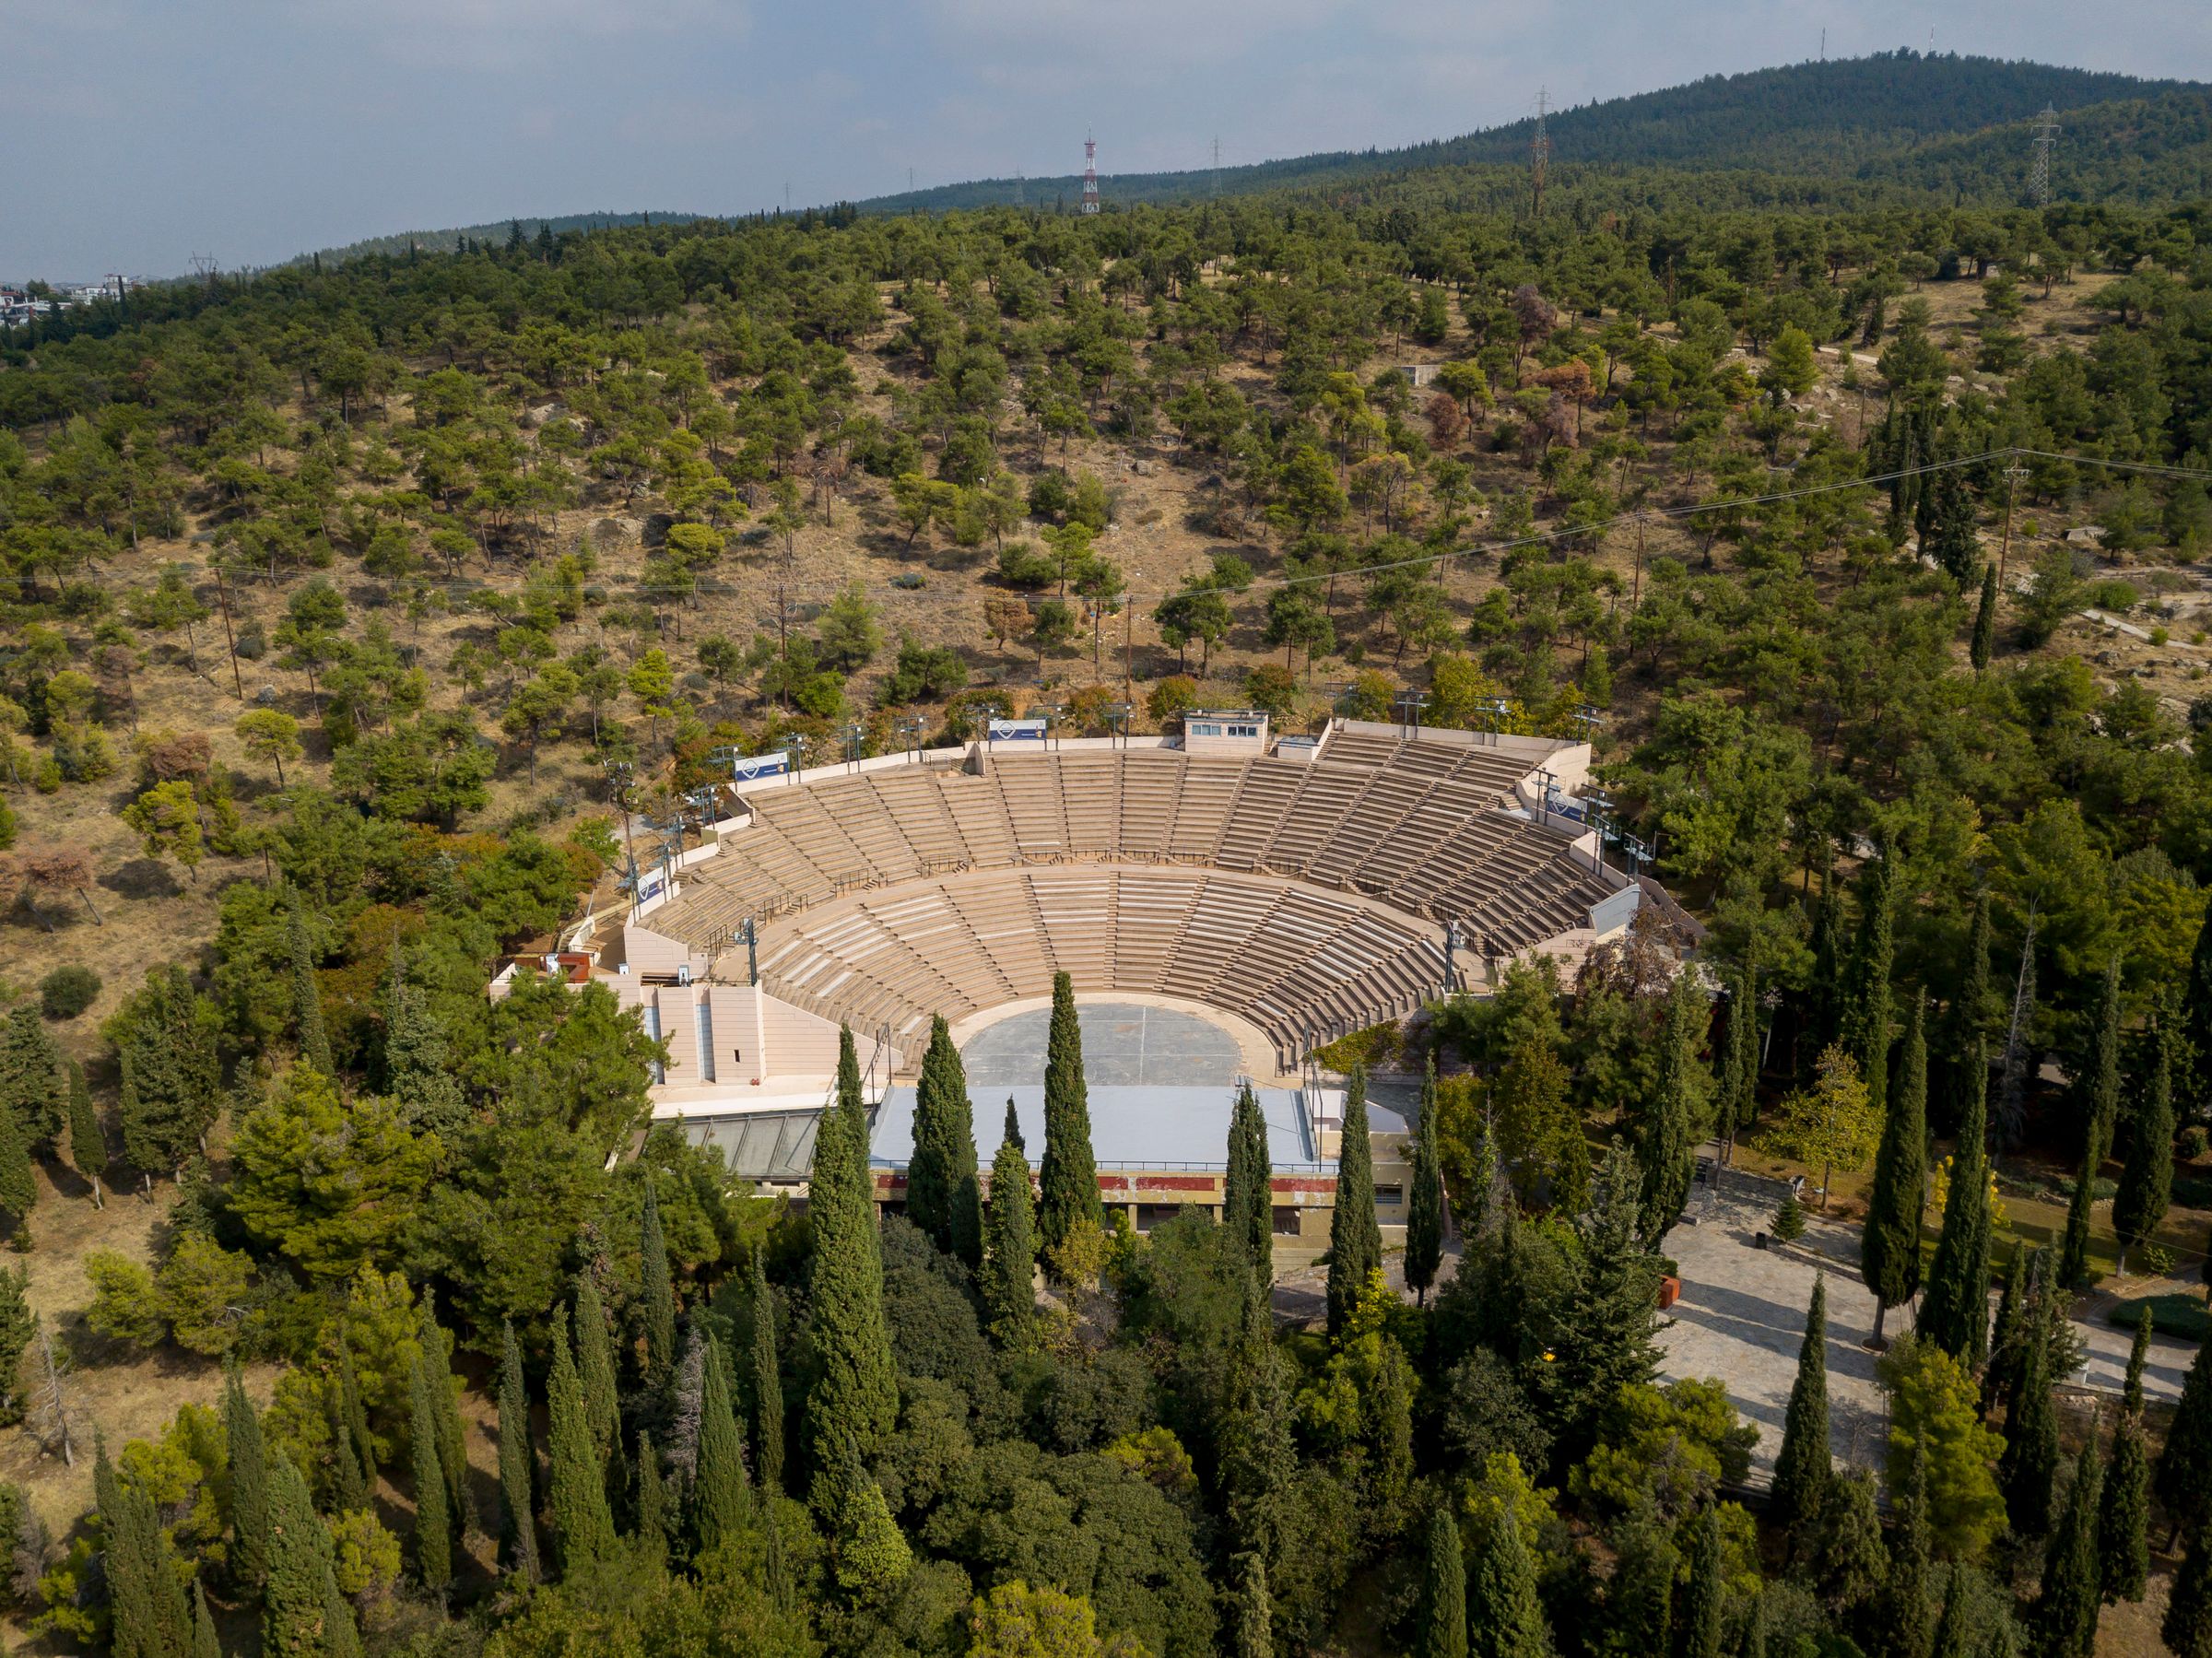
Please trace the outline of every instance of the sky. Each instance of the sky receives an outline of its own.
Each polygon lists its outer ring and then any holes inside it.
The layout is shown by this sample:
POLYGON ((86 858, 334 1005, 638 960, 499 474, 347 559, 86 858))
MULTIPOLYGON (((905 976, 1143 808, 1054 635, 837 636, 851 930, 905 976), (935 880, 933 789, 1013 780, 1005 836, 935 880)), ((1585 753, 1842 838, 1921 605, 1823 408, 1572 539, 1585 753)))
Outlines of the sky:
POLYGON ((968 178, 1078 171, 1086 127, 1097 133, 1101 176, 1206 166, 1218 136, 1224 164, 1453 135, 1529 114, 1540 86, 1556 108, 1817 55, 1824 25, 1830 56, 1913 46, 2012 56, 2157 76, 2212 78, 2212 8, 2199 0, 2139 0, 2113 13, 2069 0, 1674 0, 1665 6, 1585 0, 70 0, 57 7, 0 2, 0 279, 180 275, 202 253, 232 269, 371 236, 531 216, 644 208, 720 214, 876 195, 968 178))

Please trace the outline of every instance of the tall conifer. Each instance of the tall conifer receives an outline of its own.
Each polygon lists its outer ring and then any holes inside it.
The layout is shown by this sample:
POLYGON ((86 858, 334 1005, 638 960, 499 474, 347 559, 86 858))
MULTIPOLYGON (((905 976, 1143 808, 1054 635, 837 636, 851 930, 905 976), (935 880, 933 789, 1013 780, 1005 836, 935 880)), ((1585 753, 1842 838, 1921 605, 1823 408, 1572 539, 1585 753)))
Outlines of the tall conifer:
MULTIPOLYGON (((1538 1591, 1535 1567, 1520 1532, 1515 1510, 1504 1505, 1480 1533, 1466 1576, 1466 1624, 1469 1658, 1549 1658, 1552 1644, 1538 1591)), ((1711 1587, 1714 1594, 1710 1631, 1713 1647, 1690 1646, 1685 1658, 1717 1658, 1719 1628, 1717 1534, 1716 1530, 1711 1587)), ((1712 1510, 1706 1510, 1703 1523, 1712 1524, 1712 1510)))
POLYGON ((1991 970, 1993 916, 1991 896, 1986 887, 1977 891, 1958 979, 1947 1008, 1943 1043, 1950 1058, 1943 1070, 1945 1085, 1942 1106, 1930 1113, 1940 1119, 1939 1129, 1953 1132, 1963 1120, 1970 1094, 1981 1094, 1985 1101, 1988 1085, 1987 1042, 1993 997, 1991 970))
POLYGON ((694 1523, 700 1553, 708 1553, 741 1533, 751 1520, 752 1499, 745 1471, 742 1437, 735 1413, 733 1393, 726 1372, 720 1341, 708 1341, 697 1475, 694 1486, 694 1523))
POLYGON ((1228 1174, 1224 1191, 1224 1221, 1237 1248, 1243 1253, 1264 1295, 1271 1289, 1273 1279, 1273 1231, 1272 1173, 1265 1117, 1249 1082, 1240 1087, 1233 1105, 1230 1129, 1228 1174))
POLYGON ((1716 1509, 1708 1504, 1685 1522, 1687 1585, 1682 1613, 1681 1658, 1720 1658, 1723 1634, 1724 1593, 1721 1543, 1716 1509))
POLYGON ((663 1379, 676 1361, 676 1304, 672 1273, 653 1170, 646 1169, 641 1228, 641 1299, 646 1341, 648 1374, 663 1379))
POLYGON ((326 1077, 334 1075, 334 1065, 312 959, 300 896, 296 888, 288 888, 287 925, 290 961, 295 1028, 300 1058, 326 1077))
POLYGON ((1468 1658, 1467 1577, 1459 1534, 1449 1505, 1439 1503, 1432 1509, 1428 1526, 1414 1658, 1468 1658))
POLYGON ((636 1523, 635 1535, 644 1541, 656 1558, 665 1560, 670 1540, 669 1496, 663 1473, 661 1456, 653 1445, 649 1432, 639 1433, 634 1507, 636 1523))
POLYGON ((2160 1012, 2150 1043, 2149 1076, 2134 1116, 2128 1150, 2113 1203, 2112 1221, 2121 1244, 2116 1271, 2124 1276, 2128 1249, 2150 1241, 2167 1213, 2171 1193, 2174 1121, 2171 1092, 2171 1046, 2180 1011, 2170 1002, 2160 1012))
MULTIPOLYGON (((1972 1369, 1987 1354, 1990 1217, 1985 1088, 1976 1087, 1967 1095, 1937 1242, 1916 1321, 1916 1332, 1972 1369)), ((1978 1038, 1966 1058, 1967 1073, 1985 1078, 1983 1050, 1978 1038)))
POLYGON ((325 1563, 324 1573, 324 1586, 321 1605, 322 1658, 363 1658, 363 1651, 352 1608, 337 1587, 334 1564, 325 1563))
POLYGON ((1818 1278, 1812 1293, 1796 1372, 1786 1410, 1783 1435, 1772 1480, 1770 1511, 1778 1526, 1794 1532, 1818 1517, 1833 1480, 1826 1382, 1826 1290, 1824 1275, 1818 1278))
POLYGON ((222 1658, 220 1640, 216 1626, 207 1607, 203 1585, 195 1574, 193 1590, 193 1628, 190 1658, 222 1658))
POLYGON ((1883 844, 1865 866, 1859 884, 1860 908, 1859 930, 1846 964, 1841 995, 1838 1040, 1857 1063, 1873 1104, 1878 1110, 1886 1104, 1889 1049, 1892 1036, 1890 977, 1893 958, 1898 849, 1893 841, 1883 844))
POLYGON ((428 1355, 417 1358, 409 1375, 410 1422, 409 1428, 416 1504, 414 1538, 417 1575, 425 1591, 434 1597, 442 1597, 450 1587, 453 1571, 451 1503, 438 1442, 437 1422, 427 1370, 428 1355))
POLYGON ((614 1453, 619 1429, 619 1403, 615 1355, 602 1297, 594 1273, 588 1266, 576 1276, 574 1297, 574 1342, 577 1370, 590 1437, 600 1465, 605 1468, 614 1453))
POLYGON ((1888 1309, 1908 1301, 1919 1288, 1921 1274, 1920 1233, 1925 1200, 1925 1129, 1926 1059, 1924 1002, 1915 996, 1910 1017, 1897 1086, 1889 1094, 1875 1168, 1869 1211, 1861 1239, 1862 1276, 1877 1300, 1872 1341, 1879 1346, 1888 1309))
POLYGON ((2212 1518, 2212 1323, 2208 1323, 2183 1384, 2156 1470, 2154 1490, 2171 1524, 2169 1545, 2183 1533, 2194 1534, 2212 1518))
POLYGON ((813 1241, 810 1283, 818 1370, 805 1415, 816 1505, 826 1514, 839 1497, 841 1458, 849 1441, 864 1459, 874 1452, 894 1426, 897 1405, 895 1374, 882 1300, 882 1262, 873 1200, 866 1111, 851 1031, 841 1030, 837 1101, 818 1127, 808 1205, 813 1241))
POLYGON ((1331 1217, 1330 1258, 1326 1287, 1327 1325, 1332 1337, 1341 1334, 1371 1276, 1382 1266, 1382 1241, 1376 1214, 1364 1066, 1355 1066, 1349 1079, 1340 1133, 1336 1195, 1331 1217))
POLYGON ((2057 1283, 2070 1287, 2087 1281, 2095 1182, 2112 1148, 2118 1111, 2122 1003, 2120 957, 2115 953, 2108 964, 2093 1029, 2092 1045, 2083 1081, 2087 1097, 2082 1159, 2071 1197, 2057 1271, 2057 1283))
POLYGON ((2101 1473, 2095 1425, 2078 1454, 2063 1514, 2048 1543, 2035 1617, 2042 1658, 2093 1658, 2102 1593, 2098 1530, 2101 1473))
POLYGON ((110 1163, 105 1132, 88 1087, 83 1064, 72 1058, 68 1063, 67 1099, 71 1164, 91 1186, 96 1205, 104 1207, 100 1183, 110 1163))
POLYGON ((1755 939, 1748 945, 1730 997, 1726 1049, 1719 1082, 1719 1105, 1715 1134, 1723 1162, 1728 1161, 1737 1133, 1750 1123, 1756 1109, 1759 1065, 1759 982, 1755 939))
POLYGON ((1289 1527, 1290 1480, 1297 1464, 1290 1438, 1289 1406, 1268 1302, 1255 1283, 1246 1280, 1240 1332, 1227 1362, 1219 1435, 1219 1477, 1232 1546, 1257 1554, 1273 1573, 1283 1569, 1289 1527))
POLYGON ((529 1398, 521 1354, 511 1321, 503 1321, 498 1401, 499 1463, 501 1501, 500 1559, 505 1568, 530 1582, 539 1575, 535 1531, 535 1452, 531 1439, 529 1398))
POLYGON ((1889 1540, 1889 1569, 1884 1592, 1885 1658, 1929 1658, 1933 1632, 1929 1592, 1931 1545, 1925 1441, 1915 1441, 1903 1490, 1897 1495, 1889 1540))
POLYGON ((1986 671, 1993 655, 1996 624, 1998 588, 1994 564, 1985 561, 1970 644, 1970 663, 1977 676, 1986 671))
POLYGON ((2013 1532, 2023 1538, 2046 1536, 2052 1524, 2053 1499, 2061 1453, 2050 1363, 2056 1300, 2055 1287, 2041 1285, 2021 1323, 2020 1358, 2011 1391, 2005 1432, 2006 1447, 1998 1469, 2013 1532))
POLYGON ((914 1148, 908 1173, 908 1217, 943 1249, 974 1268, 981 1265, 982 1232, 980 1183, 972 1117, 963 1063, 941 1015, 935 1017, 917 1089, 913 1133, 914 1148))
POLYGON ((1403 1258, 1404 1277, 1423 1305, 1441 1262, 1443 1239, 1443 1191, 1441 1162, 1441 1129, 1434 1053, 1427 1061, 1408 1172, 1407 1214, 1403 1258))
POLYGON ((2162 1640, 2175 1658, 2212 1658, 2212 1530, 2199 1529, 2192 1535, 2172 1588, 2160 1632, 2162 1640))
POLYGON ((1028 1346, 1034 1328, 1036 1239, 1030 1168, 1018 1139, 1008 1136, 996 1153, 993 1164, 989 1211, 986 1217, 988 1249, 980 1288, 988 1329, 1003 1346, 1018 1350, 1028 1346))
POLYGON ((437 1318, 434 1289, 426 1286, 418 1303, 418 1335, 422 1349, 442 1471, 445 1476, 455 1544, 479 1525, 467 1479, 466 1440, 460 1416, 453 1368, 453 1338, 437 1318))
POLYGON ((1232 1658, 1273 1658, 1273 1609, 1265 1564, 1258 1556, 1248 1552, 1237 1555, 1232 1560, 1233 1590, 1230 1611, 1231 1624, 1230 1646, 1232 1658))
POLYGON ((2124 1406, 2115 1431, 2110 1468, 2104 1479, 2098 1519, 2099 1582, 2105 1601, 2141 1601, 2147 1586, 2148 1565, 2147 1523, 2149 1468, 2139 1402, 2124 1406))
POLYGON ((574 1577, 606 1556, 615 1535, 606 1492, 605 1464, 593 1435, 581 1381, 571 1345, 567 1307, 555 1305, 551 1334, 551 1366, 547 1389, 549 1440, 549 1509, 564 1576, 574 1577))
POLYGON ((1044 1097, 1045 1146, 1041 1163, 1037 1226, 1041 1250, 1048 1263, 1081 1228, 1099 1226, 1100 1210, 1078 1020, 1069 974, 1054 973, 1044 1097))
POLYGON ((324 1658, 324 1582, 332 1566, 333 1549, 327 1530, 315 1512, 305 1480, 288 1456, 279 1454, 271 1458, 269 1481, 271 1533, 270 1561, 264 1595, 264 1651, 272 1658, 324 1658))
POLYGON ((765 1273, 762 1249, 756 1246, 749 1258, 748 1296, 751 1323, 752 1430, 755 1462, 765 1499, 771 1504, 782 1489, 785 1443, 785 1432, 775 1304, 765 1273))
POLYGON ((234 1358, 226 1363, 223 1412, 229 1463, 232 1543, 229 1561, 235 1581, 246 1590, 257 1589, 265 1577, 270 1546, 270 1494, 267 1453, 259 1417, 246 1395, 239 1365, 234 1358))
POLYGON ((1635 1144, 1640 1174, 1640 1236, 1646 1250, 1656 1251, 1681 1216, 1695 1173, 1697 1117, 1706 1090, 1705 1070, 1698 1053, 1704 1038, 1708 1011, 1704 992, 1694 972, 1678 972, 1669 991, 1653 1095, 1643 1113, 1635 1144))

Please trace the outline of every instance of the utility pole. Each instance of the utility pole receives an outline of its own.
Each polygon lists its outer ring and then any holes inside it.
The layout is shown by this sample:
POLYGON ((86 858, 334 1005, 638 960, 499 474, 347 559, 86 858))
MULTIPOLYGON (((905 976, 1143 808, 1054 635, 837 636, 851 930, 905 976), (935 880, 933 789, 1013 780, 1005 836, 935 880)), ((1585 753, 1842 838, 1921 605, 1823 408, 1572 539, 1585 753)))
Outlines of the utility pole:
POLYGON ((2034 128, 2033 153, 2030 191, 2033 205, 2040 209, 2048 207, 2051 201, 2050 164, 2059 125, 2054 107, 2048 103, 2038 118, 2034 128))
POLYGON ((1540 87, 1535 127, 1531 147, 1532 218, 1540 218, 1547 178, 1548 158, 1550 149, 1547 121, 1547 90, 1540 87))
POLYGON ((2001 594, 2005 586, 2018 481, 2029 475, 2026 468, 2016 464, 2006 469, 2007 497, 2001 541, 1998 574, 1998 586, 2001 594))

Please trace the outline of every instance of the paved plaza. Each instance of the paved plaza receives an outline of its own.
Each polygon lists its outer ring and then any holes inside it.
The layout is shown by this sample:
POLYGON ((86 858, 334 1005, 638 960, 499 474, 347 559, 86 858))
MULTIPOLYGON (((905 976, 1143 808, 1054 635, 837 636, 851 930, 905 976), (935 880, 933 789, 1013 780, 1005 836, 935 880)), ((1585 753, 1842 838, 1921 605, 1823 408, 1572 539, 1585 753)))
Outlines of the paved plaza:
MULTIPOLYGON (((1136 1003, 1110 1001, 1078 1001, 1077 1011, 1087 1081, 1092 1085, 1180 1087, 1231 1084, 1247 1068, 1235 1034, 1194 1014, 1136 1003)), ((1051 1011, 1041 1006, 1020 1012, 979 1029, 961 1048, 970 1088, 980 1096, 985 1091, 1042 1085, 1051 1011)))
MULTIPOLYGON (((1813 1284, 1820 1270, 1814 1256, 1828 1262, 1828 1377, 1832 1447, 1837 1454, 1870 1467, 1879 1463, 1887 1429, 1885 1402, 1875 1378, 1876 1356, 1865 1345, 1871 1334, 1876 1304, 1857 1273, 1857 1230, 1810 1215, 1806 1236, 1789 1250, 1757 1250, 1751 1239, 1769 1227, 1782 1189, 1771 1180, 1724 1171, 1718 1189, 1701 1185, 1692 1194, 1688 1220, 1669 1232, 1664 1248, 1679 1264, 1683 1292, 1661 1337, 1664 1374, 1671 1379, 1720 1377, 1745 1417, 1761 1429, 1754 1466, 1763 1476, 1777 1453, 1813 1284)), ((2089 1354, 2072 1383, 2117 1393, 2124 1373, 2132 1335, 2101 1322, 2076 1322, 2089 1354)), ((2152 1398, 2176 1398, 2194 1349, 2188 1344, 2154 1335, 2145 1389, 2152 1398)), ((1886 1334, 1892 1336, 1911 1329, 1911 1309, 1892 1309, 1886 1334)))

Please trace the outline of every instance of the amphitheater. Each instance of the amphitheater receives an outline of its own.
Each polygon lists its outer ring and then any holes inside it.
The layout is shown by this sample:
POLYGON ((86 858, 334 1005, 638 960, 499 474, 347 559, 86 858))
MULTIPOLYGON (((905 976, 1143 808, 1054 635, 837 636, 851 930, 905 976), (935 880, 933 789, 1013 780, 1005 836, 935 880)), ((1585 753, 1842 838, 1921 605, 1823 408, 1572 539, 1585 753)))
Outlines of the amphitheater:
MULTIPOLYGON (((1337 721, 1318 737, 1269 741, 1263 719, 1191 723, 1206 737, 979 744, 732 782, 726 817, 706 842, 641 882, 637 900, 579 931, 559 962, 573 980, 606 982, 667 1046, 653 1088, 658 1114, 684 1118, 756 1178, 801 1180, 840 1025, 855 1030, 880 1108, 877 1151, 896 1143, 901 1088, 940 1014, 959 1041, 1047 998, 1058 971, 1092 1005, 1182 1010, 1231 1032, 1243 1057, 1238 1074, 1280 1094, 1288 1136, 1277 1160, 1333 1176, 1330 1094, 1308 1062, 1312 1050, 1347 1032, 1404 1016, 1451 988, 1483 992, 1507 960, 1532 949, 1573 957, 1632 916, 1643 889, 1604 860, 1573 797, 1591 762, 1586 744, 1337 721)), ((1205 1165, 1207 1140, 1160 1145, 1160 1113, 1143 1112, 1151 1144, 1109 1148, 1112 1129, 1093 1111, 1100 1164, 1205 1165)))

